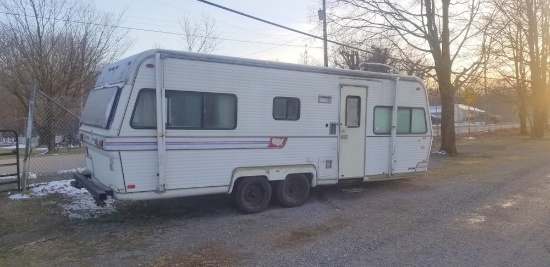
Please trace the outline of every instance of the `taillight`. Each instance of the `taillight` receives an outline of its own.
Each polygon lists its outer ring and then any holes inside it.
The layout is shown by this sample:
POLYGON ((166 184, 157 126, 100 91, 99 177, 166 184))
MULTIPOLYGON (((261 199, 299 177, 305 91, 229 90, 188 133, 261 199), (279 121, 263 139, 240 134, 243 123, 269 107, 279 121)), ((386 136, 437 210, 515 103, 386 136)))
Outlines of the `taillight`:
POLYGON ((104 140, 102 139, 96 139, 95 141, 95 145, 100 148, 103 148, 104 146, 104 140))
POLYGON ((84 135, 81 131, 79 134, 79 139, 80 141, 84 141, 84 135))

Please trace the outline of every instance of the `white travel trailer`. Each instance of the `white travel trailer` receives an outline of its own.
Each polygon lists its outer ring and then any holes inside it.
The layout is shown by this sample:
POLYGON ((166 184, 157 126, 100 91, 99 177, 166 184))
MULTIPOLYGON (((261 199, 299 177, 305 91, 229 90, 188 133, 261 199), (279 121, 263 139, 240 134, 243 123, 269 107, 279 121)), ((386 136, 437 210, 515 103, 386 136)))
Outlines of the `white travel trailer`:
POLYGON ((432 139, 432 131, 426 89, 419 78, 404 75, 337 69, 165 50, 149 50, 111 64, 104 68, 89 95, 81 120, 80 137, 85 146, 88 174, 75 174, 74 186, 84 187, 94 195, 99 205, 109 196, 123 200, 142 200, 222 193, 231 194, 240 210, 247 213, 259 212, 265 208, 273 195, 285 207, 299 206, 306 201, 311 187, 337 183, 343 179, 358 179, 372 181, 402 178, 426 171, 432 139))

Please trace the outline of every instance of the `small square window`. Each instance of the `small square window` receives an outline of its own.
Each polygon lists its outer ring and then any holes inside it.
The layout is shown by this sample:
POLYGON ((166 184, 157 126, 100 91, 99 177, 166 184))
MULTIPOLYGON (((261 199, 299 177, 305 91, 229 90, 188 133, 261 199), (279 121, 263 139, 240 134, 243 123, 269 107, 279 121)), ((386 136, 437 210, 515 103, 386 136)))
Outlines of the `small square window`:
POLYGON ((273 100, 273 118, 276 120, 291 120, 295 121, 300 119, 300 101, 298 98, 288 97, 275 97, 273 100))

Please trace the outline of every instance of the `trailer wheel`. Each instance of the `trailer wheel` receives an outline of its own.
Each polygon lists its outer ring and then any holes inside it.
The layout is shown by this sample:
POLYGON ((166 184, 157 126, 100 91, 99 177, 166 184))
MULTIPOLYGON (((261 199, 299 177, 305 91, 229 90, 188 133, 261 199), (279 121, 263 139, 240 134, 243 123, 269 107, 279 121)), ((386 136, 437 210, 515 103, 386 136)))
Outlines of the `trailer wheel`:
POLYGON ((243 180, 238 183, 236 191, 234 196, 235 202, 237 206, 242 212, 247 214, 260 212, 266 208, 269 203, 271 198, 272 192, 271 186, 267 179, 263 177, 244 177, 243 180))
POLYGON ((277 198, 280 204, 285 207, 295 207, 303 205, 307 199, 309 195, 310 189, 310 183, 308 178, 303 174, 292 174, 287 176, 285 180, 281 181, 277 184, 276 192, 277 198))

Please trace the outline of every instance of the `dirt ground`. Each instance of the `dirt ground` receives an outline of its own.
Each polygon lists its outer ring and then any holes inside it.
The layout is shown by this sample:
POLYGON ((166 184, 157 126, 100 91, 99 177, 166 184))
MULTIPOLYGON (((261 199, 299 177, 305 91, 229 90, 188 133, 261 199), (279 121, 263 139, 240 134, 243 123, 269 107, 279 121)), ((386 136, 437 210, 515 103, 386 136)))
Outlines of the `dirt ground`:
MULTIPOLYGON (((550 186, 550 139, 536 140, 517 135, 516 130, 507 130, 488 134, 478 134, 472 139, 460 138, 456 144, 461 155, 451 156, 432 153, 428 173, 415 178, 393 181, 316 188, 305 205, 287 210, 273 203, 261 214, 243 215, 236 211, 225 195, 153 201, 146 205, 136 202, 115 202, 116 211, 90 219, 68 219, 61 206, 70 200, 60 195, 20 200, 9 200, 6 194, 0 194, 0 266, 277 266, 284 265, 365 266, 411 265, 430 266, 487 266, 548 265, 550 261, 550 186)), ((437 151, 438 141, 434 141, 433 151, 437 151)))

